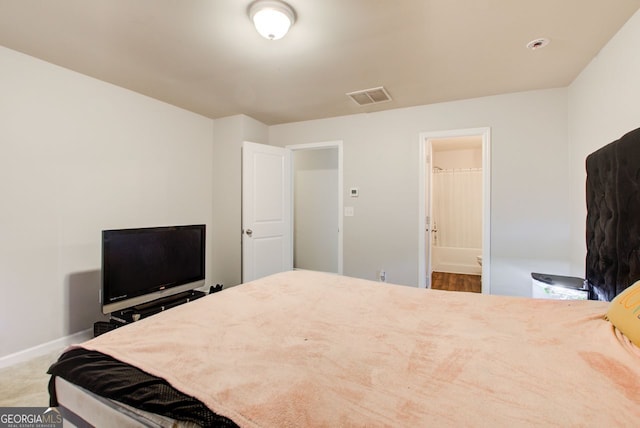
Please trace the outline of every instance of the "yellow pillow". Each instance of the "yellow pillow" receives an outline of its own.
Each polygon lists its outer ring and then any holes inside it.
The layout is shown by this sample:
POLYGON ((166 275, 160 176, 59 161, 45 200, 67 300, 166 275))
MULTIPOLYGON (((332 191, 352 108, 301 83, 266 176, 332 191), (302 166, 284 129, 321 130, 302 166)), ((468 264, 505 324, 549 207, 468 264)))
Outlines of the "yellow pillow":
POLYGON ((640 281, 637 281, 614 298, 611 302, 607 311, 606 318, 631 341, 637 346, 640 346, 640 281))

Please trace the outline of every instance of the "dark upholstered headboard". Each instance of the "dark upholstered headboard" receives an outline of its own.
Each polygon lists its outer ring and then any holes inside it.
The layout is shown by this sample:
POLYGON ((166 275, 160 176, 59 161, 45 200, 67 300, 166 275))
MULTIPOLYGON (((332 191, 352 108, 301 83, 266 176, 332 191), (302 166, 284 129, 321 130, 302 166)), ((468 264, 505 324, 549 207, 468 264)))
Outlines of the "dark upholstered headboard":
POLYGON ((625 134, 622 138, 607 145, 588 156, 586 160, 587 179, 586 184, 586 196, 587 210, 586 233, 587 252, 586 259, 586 279, 589 285, 590 299, 609 301, 640 278, 640 128, 625 134))

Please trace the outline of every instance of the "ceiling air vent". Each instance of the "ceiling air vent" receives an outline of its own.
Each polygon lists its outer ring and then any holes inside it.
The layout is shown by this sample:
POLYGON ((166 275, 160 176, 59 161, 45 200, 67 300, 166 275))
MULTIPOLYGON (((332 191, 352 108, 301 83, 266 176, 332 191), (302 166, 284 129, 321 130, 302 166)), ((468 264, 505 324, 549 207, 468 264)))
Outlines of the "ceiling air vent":
POLYGON ((391 101, 391 98, 383 86, 374 88, 363 90, 351 92, 346 94, 348 96, 356 103, 361 106, 378 103, 386 102, 391 101))

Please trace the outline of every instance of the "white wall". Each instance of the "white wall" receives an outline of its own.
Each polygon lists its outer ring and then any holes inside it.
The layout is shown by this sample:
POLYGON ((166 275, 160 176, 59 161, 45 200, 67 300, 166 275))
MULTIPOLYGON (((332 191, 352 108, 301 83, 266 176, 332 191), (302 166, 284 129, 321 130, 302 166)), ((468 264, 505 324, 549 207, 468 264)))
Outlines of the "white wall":
POLYGON ((571 190, 571 271, 573 275, 584 277, 586 248, 585 243, 585 222, 586 216, 585 193, 585 160, 588 154, 611 142, 616 140, 626 133, 640 126, 640 48, 640 10, 626 24, 611 40, 568 88, 569 121, 568 119, 569 163, 571 190))
POLYGON ((567 147, 567 97, 566 88, 504 95, 366 114, 272 126, 268 129, 271 144, 283 146, 321 141, 340 140, 344 141, 344 195, 350 187, 360 187, 360 198, 344 202, 355 207, 355 216, 344 218, 344 274, 352 276, 375 279, 377 270, 385 268, 390 282, 416 286, 418 282, 418 152, 420 132, 491 126, 492 138, 491 265, 492 293, 530 296, 530 273, 534 271, 567 274, 569 269, 568 254, 569 245, 567 147))
MULTIPOLYGON (((100 230, 112 228, 201 223, 211 226, 213 201, 212 182, 213 147, 213 121, 190 112, 7 49, 0 47, 0 230, 0 357, 90 328, 99 317, 98 292, 100 284, 100 230)), ((207 274, 211 274, 211 257, 208 253, 207 274)))
POLYGON ((213 284, 221 283, 226 287, 240 284, 241 277, 241 154, 242 141, 247 141, 266 144, 268 139, 268 130, 267 126, 245 115, 237 115, 214 120, 214 145, 213 186, 214 207, 212 232, 213 236, 213 273, 210 277, 213 284))

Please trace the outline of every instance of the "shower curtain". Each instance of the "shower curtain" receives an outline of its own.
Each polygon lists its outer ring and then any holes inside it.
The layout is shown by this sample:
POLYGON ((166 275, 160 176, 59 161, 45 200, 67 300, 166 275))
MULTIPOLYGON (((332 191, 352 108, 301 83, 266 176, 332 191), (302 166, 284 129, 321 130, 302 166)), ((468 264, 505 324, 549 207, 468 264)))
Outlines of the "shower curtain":
POLYGON ((433 245, 443 247, 466 248, 482 248, 482 168, 472 168, 470 169, 457 169, 433 170, 433 211, 434 229, 438 231, 433 234, 433 245))

